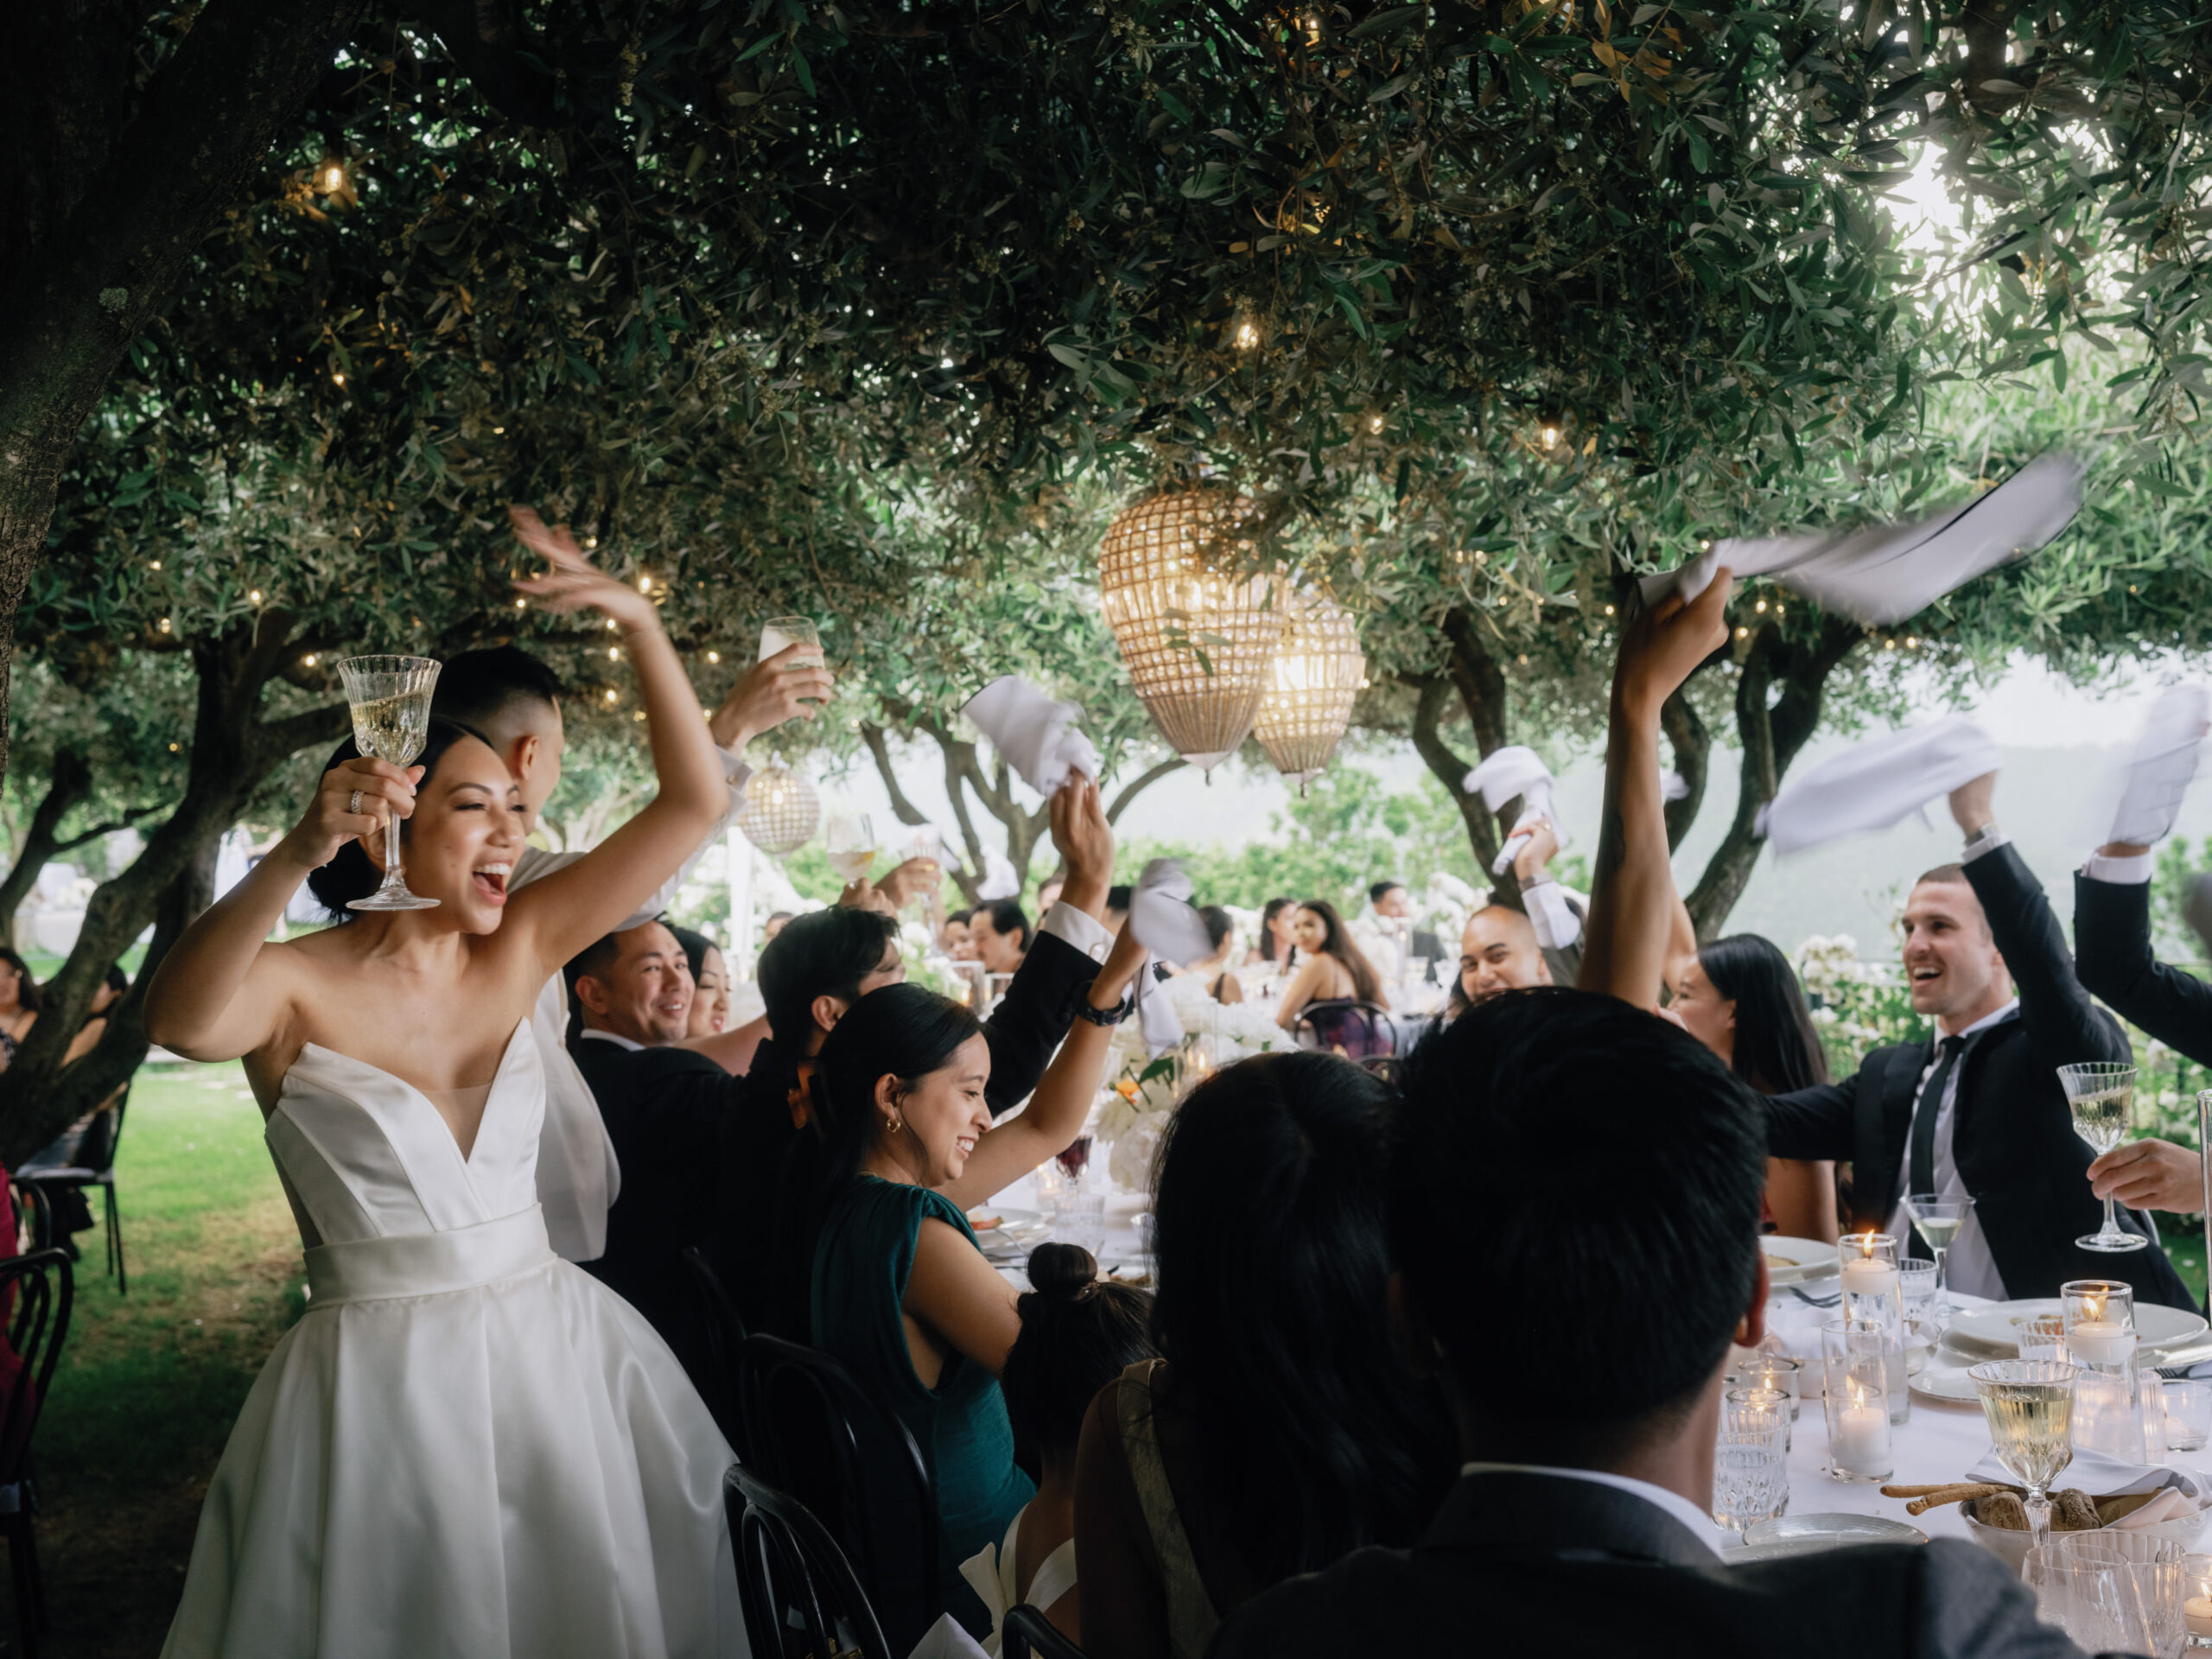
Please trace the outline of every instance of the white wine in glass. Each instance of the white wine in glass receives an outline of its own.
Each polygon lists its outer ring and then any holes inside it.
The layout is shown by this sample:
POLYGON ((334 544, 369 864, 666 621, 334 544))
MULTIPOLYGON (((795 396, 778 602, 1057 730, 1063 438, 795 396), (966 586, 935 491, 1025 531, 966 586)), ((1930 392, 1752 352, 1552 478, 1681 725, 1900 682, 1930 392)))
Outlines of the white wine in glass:
POLYGON ((2063 1362, 2009 1360, 1988 1362, 1970 1370, 1999 1461, 2029 1490, 2024 1503, 2030 1523, 2031 1548, 2039 1548, 2047 1541, 2050 1508, 2047 1493, 2050 1482, 2072 1462, 2074 1452, 2071 1437, 2075 1367, 2063 1362))
POLYGON ((840 814, 830 817, 825 834, 825 850, 830 866, 849 884, 866 877, 879 851, 871 820, 867 814, 840 814))
POLYGON ((1951 1199, 1935 1193, 1918 1193, 1907 1196, 1904 1204, 1909 1218, 1934 1254, 1936 1268, 1936 1311, 1939 1318, 1947 1318, 1949 1312, 1946 1274, 1948 1254, 1973 1210, 1974 1201, 1971 1198, 1951 1199))
MULTIPOLYGON (((2059 1066, 2058 1075, 2068 1096, 2077 1133, 2101 1155, 2116 1147, 2129 1131, 2136 1075, 2133 1065, 2096 1061, 2059 1066)), ((2108 1196, 2104 1201, 2104 1221, 2098 1233, 2076 1239, 2079 1248, 2107 1253, 2121 1253, 2146 1248, 2148 1238, 2123 1230, 2118 1224, 2115 1201, 2108 1196)))
MULTIPOLYGON (((343 658, 336 664, 350 704, 357 747, 363 754, 404 768, 421 753, 427 739, 432 696, 442 664, 435 659, 397 656, 367 656, 343 658)), ((404 880, 398 817, 386 817, 385 876, 375 893, 351 901, 348 908, 363 911, 403 911, 436 907, 439 901, 413 894, 404 880)))

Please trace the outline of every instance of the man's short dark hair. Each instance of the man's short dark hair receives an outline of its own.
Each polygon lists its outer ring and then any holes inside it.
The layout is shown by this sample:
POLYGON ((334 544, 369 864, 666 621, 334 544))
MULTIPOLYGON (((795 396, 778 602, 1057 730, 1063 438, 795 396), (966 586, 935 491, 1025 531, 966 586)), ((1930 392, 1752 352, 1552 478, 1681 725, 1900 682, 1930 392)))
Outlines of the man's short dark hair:
POLYGON ((1020 950, 1027 951, 1031 943, 1031 925, 1017 900, 1007 899, 990 902, 978 906, 974 914, 987 915, 995 931, 1001 935, 1018 938, 1020 950))
POLYGON ((559 676, 547 663, 512 645, 464 652, 444 661, 433 695, 433 713, 450 720, 481 728, 497 726, 515 713, 519 703, 554 708, 566 690, 559 676))
POLYGON ((861 998, 860 982, 880 969, 887 949, 898 935, 896 919, 876 912, 842 906, 794 916, 763 950, 758 961, 758 974, 771 1037, 779 1044, 803 1049, 812 1024, 812 1004, 817 997, 831 995, 850 1006, 861 998))
POLYGON ((1421 1047, 1408 1066, 1391 1203, 1392 1249, 1410 1300, 1447 1358, 1455 1388, 1476 1421, 1504 1427, 1546 1463, 1599 1462, 1673 1431, 1713 1373, 1752 1297, 1765 1166, 1765 1130, 1758 1097, 1702 1045, 1665 1020, 1605 995, 1560 988, 1506 992, 1473 1008, 1421 1047), (1512 1306, 1516 1351, 1545 1357, 1534 1366, 1501 1360, 1494 1336, 1501 1305, 1512 1306), (1544 1168, 1562 1171, 1559 1182, 1531 1178, 1544 1168))
POLYGON ((1962 863, 1952 862, 1936 867, 1923 873, 1916 879, 1913 887, 1929 883, 1945 884, 1965 884, 1967 880, 1962 863))
POLYGON ((1371 883, 1368 890, 1370 906, 1377 904, 1391 892, 1403 889, 1405 883, 1394 880, 1384 880, 1371 883))

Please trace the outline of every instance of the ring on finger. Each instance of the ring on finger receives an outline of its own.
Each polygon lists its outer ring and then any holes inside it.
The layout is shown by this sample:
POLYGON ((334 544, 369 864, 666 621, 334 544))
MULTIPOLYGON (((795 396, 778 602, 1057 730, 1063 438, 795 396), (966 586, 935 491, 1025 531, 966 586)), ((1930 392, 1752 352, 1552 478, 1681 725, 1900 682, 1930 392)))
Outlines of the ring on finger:
POLYGON ((360 814, 363 798, 363 791, 355 788, 350 794, 348 806, 348 814, 357 816, 360 814))

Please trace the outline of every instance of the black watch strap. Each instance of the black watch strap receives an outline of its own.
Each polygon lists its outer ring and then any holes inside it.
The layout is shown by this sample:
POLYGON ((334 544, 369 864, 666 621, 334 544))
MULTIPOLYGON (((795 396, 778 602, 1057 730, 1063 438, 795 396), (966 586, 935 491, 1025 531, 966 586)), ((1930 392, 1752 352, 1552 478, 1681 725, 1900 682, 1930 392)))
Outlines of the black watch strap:
POLYGON ((1123 1022, 1134 1007, 1135 995, 1133 992, 1115 1007, 1103 1010, 1096 1007, 1089 1002, 1087 994, 1077 1001, 1076 1011, 1078 1017, 1097 1026, 1108 1027, 1116 1027, 1123 1022))

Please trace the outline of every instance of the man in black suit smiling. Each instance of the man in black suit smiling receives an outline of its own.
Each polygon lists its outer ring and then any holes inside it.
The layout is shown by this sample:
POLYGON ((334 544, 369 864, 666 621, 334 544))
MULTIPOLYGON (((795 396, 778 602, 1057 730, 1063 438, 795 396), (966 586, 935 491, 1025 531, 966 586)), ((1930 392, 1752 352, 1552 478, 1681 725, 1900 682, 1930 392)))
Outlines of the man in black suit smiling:
POLYGON ((1394 1307, 1408 1355, 1441 1372, 1456 1411, 1465 1463, 1427 1535, 1410 1550, 1363 1548, 1323 1573, 1289 1580, 1244 1604, 1220 1630, 1211 1659, 1334 1659, 1354 1653, 1581 1656, 1694 1653, 1710 1659, 1860 1659, 1873 1653, 1934 1659, 2070 1659, 2080 1652, 2059 1630, 2037 1624, 2033 1595, 1993 1555, 1963 1541, 1872 1546, 1740 1566, 1724 1566, 1709 1514, 1713 1455, 1729 1343, 1760 1340, 1769 1284, 1757 1236, 1766 1150, 1758 1098, 1703 1046, 1656 1016, 1595 993, 1539 988, 1504 993, 1472 1009, 1414 1056, 1391 1200, 1394 1307), (1560 1126, 1573 1126, 1574 1156, 1561 1165, 1560 1126), (1566 1192, 1540 1173, 1571 1167, 1566 1192))

